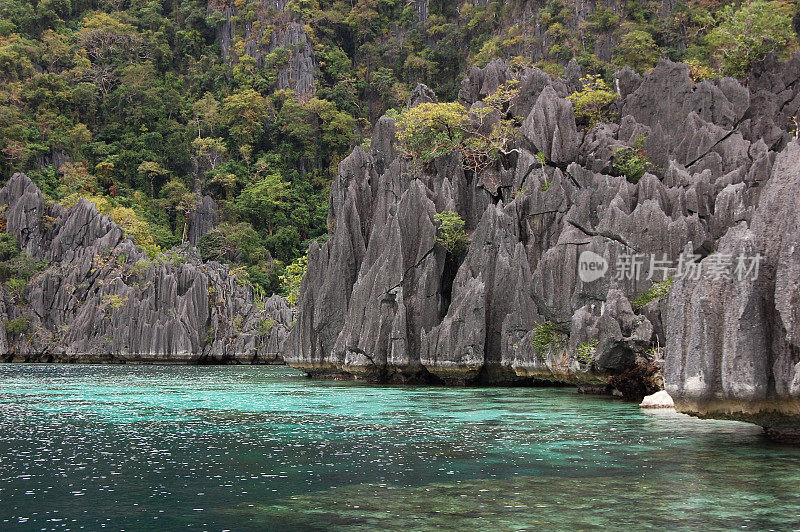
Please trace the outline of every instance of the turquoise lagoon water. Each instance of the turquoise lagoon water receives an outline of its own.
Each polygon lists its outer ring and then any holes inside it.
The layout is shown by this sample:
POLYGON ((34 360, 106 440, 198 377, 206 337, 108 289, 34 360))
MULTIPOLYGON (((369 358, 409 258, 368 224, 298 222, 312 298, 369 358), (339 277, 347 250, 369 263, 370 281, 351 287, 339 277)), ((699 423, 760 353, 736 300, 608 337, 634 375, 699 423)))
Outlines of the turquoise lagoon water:
POLYGON ((0 530, 162 529, 255 530, 463 529, 482 530, 601 529, 796 529, 800 527, 800 449, 768 443, 758 427, 732 422, 700 420, 673 413, 641 411, 636 405, 578 394, 573 389, 396 387, 310 380, 285 367, 204 367, 0 365, 0 530))

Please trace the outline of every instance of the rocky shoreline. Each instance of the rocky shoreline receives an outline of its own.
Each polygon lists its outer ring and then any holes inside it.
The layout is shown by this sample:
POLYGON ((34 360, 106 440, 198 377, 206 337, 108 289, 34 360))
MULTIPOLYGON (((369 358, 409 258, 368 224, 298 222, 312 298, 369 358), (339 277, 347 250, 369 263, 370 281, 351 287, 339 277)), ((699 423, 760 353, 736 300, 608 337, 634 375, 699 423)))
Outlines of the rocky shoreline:
MULTIPOLYGON (((568 95, 580 86, 581 70, 572 62, 564 79, 553 79, 536 68, 515 73, 501 60, 471 71, 459 92, 460 103, 473 110, 508 79, 519 79, 520 93, 508 111, 525 118, 513 156, 477 172, 464 167, 457 154, 441 157, 419 170, 397 151, 394 119, 382 116, 375 127, 368 151, 358 147, 339 166, 338 177, 331 186, 328 242, 310 248, 307 269, 296 310, 276 295, 262 302, 222 264, 202 261, 189 245, 150 259, 112 221, 83 200, 70 209, 46 203, 39 189, 23 174, 15 174, 0 192, 6 229, 41 267, 18 295, 2 290, 0 314, 4 322, 24 318, 25 330, 0 329, 0 360, 8 362, 195 363, 287 363, 313 377, 369 380, 374 382, 467 385, 576 385, 587 393, 613 393, 634 401, 665 388, 681 413, 758 423, 775 439, 798 441, 800 422, 799 266, 800 218, 800 146, 788 125, 800 109, 800 57, 782 63, 770 59, 743 84, 731 78, 694 82, 686 65, 663 61, 643 78, 627 68, 616 75, 618 121, 579 131, 568 95), (465 254, 456 256, 437 244, 436 213, 455 211, 463 218, 470 240, 465 254), (634 183, 615 169, 615 154, 634 145, 641 137, 652 168, 634 183), (759 256, 759 275, 709 275, 710 266, 725 257, 733 265, 759 256), (597 279, 583 280, 578 267, 588 251, 609 269, 597 279), (637 275, 613 274, 631 256, 643 256, 637 275), (685 258, 706 268, 695 275, 678 275, 685 258), (680 266, 657 273, 655 255, 680 266)), ((414 91, 410 106, 436 98, 422 85, 414 91)))
POLYGON ((227 266, 214 262, 202 263, 196 248, 182 247, 150 259, 113 221, 84 199, 69 210, 58 204, 46 204, 39 188, 23 174, 14 174, 0 192, 0 200, 7 231, 16 238, 27 258, 39 264, 38 270, 18 295, 1 290, 0 317, 6 326, 0 329, 0 361, 13 362, 189 363, 271 363, 280 361, 280 349, 294 316, 291 308, 277 295, 259 303, 251 287, 238 282, 227 266), (23 324, 23 330, 11 332, 7 324, 14 319, 23 324))
MULTIPOLYGON (((664 61, 642 78, 627 68, 616 75, 618 121, 579 131, 568 94, 580 87, 581 69, 572 62, 564 79, 553 79, 535 68, 515 74, 503 60, 472 70, 462 85, 459 101, 474 111, 483 107, 481 100, 510 79, 519 79, 520 93, 509 111, 525 118, 516 155, 477 173, 463 166, 458 155, 440 157, 419 172, 397 151, 394 119, 383 116, 376 125, 368 152, 358 147, 341 164, 331 191, 328 243, 312 246, 296 322, 284 349, 287 363, 313 376, 365 378, 377 382, 438 382, 448 384, 569 383, 638 400, 666 386, 678 410, 702 416, 734 418, 762 424, 771 436, 788 435, 785 428, 798 424, 796 405, 800 390, 800 355, 794 333, 797 269, 792 242, 798 237, 796 187, 800 181, 799 146, 788 128, 800 105, 800 57, 780 64, 771 58, 743 84, 732 78, 694 82, 687 66, 664 61), (721 258, 753 257, 763 255, 759 280, 678 276, 674 264, 700 263, 708 271, 721 258), (673 267, 658 278, 653 263, 643 259, 638 276, 608 275, 586 282, 579 277, 579 259, 589 250, 613 269, 631 256, 668 258, 673 267), (435 213, 455 210, 463 219, 471 239, 465 256, 456 259, 436 243, 435 213), (635 183, 614 169, 614 155, 642 137, 651 168, 635 183), (656 283, 670 277, 673 289, 656 283)), ((432 92, 420 85, 408 105, 433 100, 432 92)))

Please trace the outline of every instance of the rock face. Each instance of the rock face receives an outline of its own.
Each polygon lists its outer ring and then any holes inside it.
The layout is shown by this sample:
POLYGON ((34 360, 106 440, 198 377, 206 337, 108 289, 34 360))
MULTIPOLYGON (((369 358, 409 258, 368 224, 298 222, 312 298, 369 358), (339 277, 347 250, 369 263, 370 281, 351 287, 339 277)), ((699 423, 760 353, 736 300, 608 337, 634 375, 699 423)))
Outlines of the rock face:
POLYGON ((0 193, 0 206, 4 206, 7 230, 17 238, 23 251, 43 265, 19 295, 3 290, 0 296, 0 322, 21 318, 27 321, 26 331, 10 334, 4 326, 0 331, 0 357, 5 361, 224 363, 264 363, 280 361, 279 355, 293 317, 284 300, 276 296, 265 301, 262 309, 256 304, 252 288, 239 285, 226 266, 214 262, 202 263, 195 248, 187 247, 171 251, 150 260, 118 226, 83 199, 69 210, 58 204, 47 206, 38 187, 23 174, 14 174, 0 193))
POLYGON ((199 201, 195 210, 191 212, 188 229, 188 241, 192 246, 197 246, 203 236, 215 228, 219 221, 219 208, 215 200, 210 195, 205 195, 199 201))
POLYGON ((218 37, 223 58, 232 63, 242 60, 242 56, 246 56, 260 69, 266 68, 275 70, 276 78, 276 88, 280 90, 291 90, 302 99, 310 98, 316 91, 315 79, 317 66, 314 50, 303 20, 286 11, 287 0, 263 0, 242 4, 225 0, 214 0, 208 4, 209 16, 218 16, 222 19, 218 29, 218 37), (237 36, 244 45, 240 56, 235 55, 234 46, 237 36), (246 6, 248 14, 246 20, 242 20, 240 8, 246 6), (270 59, 270 54, 278 54, 277 58, 270 59), (249 21, 249 17, 255 17, 254 21, 249 21), (276 59, 279 66, 275 66, 276 59))
POLYGON ((800 442, 800 345, 798 335, 798 299, 800 295, 800 223, 800 144, 792 142, 776 158, 771 175, 764 185, 750 223, 742 222, 730 228, 720 240, 716 252, 699 264, 707 263, 717 255, 737 266, 734 274, 728 277, 716 277, 710 274, 684 279, 677 283, 670 299, 667 332, 667 389, 675 398, 680 409, 706 416, 727 417, 755 422, 765 427, 771 436, 800 442))
POLYGON ((519 78, 520 93, 509 109, 523 120, 517 154, 476 175, 454 154, 437 159, 418 172, 394 148, 394 121, 384 116, 375 127, 369 153, 358 148, 342 162, 331 192, 328 243, 310 248, 308 273, 302 285, 297 322, 286 343, 286 362, 313 375, 357 376, 383 382, 516 383, 546 380, 575 383, 589 391, 613 391, 637 400, 666 386, 680 411, 745 418, 770 426, 757 412, 769 410, 794 423, 800 393, 798 283, 800 148, 787 131, 784 106, 798 100, 797 57, 742 84, 732 78, 694 83, 685 65, 663 61, 643 78, 627 69, 618 74, 620 121, 579 132, 567 93, 581 78, 577 65, 571 65, 568 80, 554 80, 535 68, 516 74, 501 60, 470 72, 459 93, 459 101, 470 109, 508 79, 519 78), (713 280, 685 275, 690 254, 707 267, 725 254, 763 253, 762 275, 756 281, 713 280), (435 214, 447 210, 459 212, 471 237, 467 251, 455 257, 436 242, 435 214), (614 169, 614 152, 642 135, 652 167, 636 184, 614 169), (585 256, 608 268, 595 279, 584 274, 585 256), (674 277, 672 295, 664 298, 666 284, 653 284, 674 277))

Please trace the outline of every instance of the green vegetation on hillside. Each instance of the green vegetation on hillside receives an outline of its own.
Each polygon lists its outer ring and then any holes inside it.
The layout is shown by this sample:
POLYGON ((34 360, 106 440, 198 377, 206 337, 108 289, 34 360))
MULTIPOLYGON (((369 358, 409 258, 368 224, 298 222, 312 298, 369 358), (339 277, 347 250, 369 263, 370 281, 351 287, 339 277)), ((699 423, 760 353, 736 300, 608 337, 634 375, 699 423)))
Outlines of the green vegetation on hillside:
POLYGON ((637 183, 649 169, 653 166, 647 157, 647 151, 645 147, 646 136, 642 135, 638 135, 633 141, 631 146, 615 148, 613 152, 613 169, 621 175, 625 176, 627 180, 633 183, 637 183))
POLYGON ((301 283, 307 269, 307 255, 302 255, 286 267, 284 274, 280 276, 281 285, 286 295, 286 299, 290 305, 295 305, 299 302, 301 283))
POLYGON ((640 309, 644 307, 649 303, 669 295, 673 280, 671 277, 663 281, 659 282, 654 282, 648 290, 636 298, 631 301, 632 305, 635 309, 640 309))
POLYGON ((30 324, 29 318, 25 316, 21 316, 13 319, 4 320, 4 326, 6 333, 10 336, 15 336, 20 335, 28 331, 30 324))
MULTIPOLYGON (((692 62, 692 75, 701 80, 721 73, 742 76, 771 49, 784 56, 795 49, 797 4, 774 0, 752 0, 743 4, 705 0, 680 1, 671 13, 663 14, 657 1, 629 0, 617 11, 595 4, 587 16, 566 0, 550 0, 535 10, 525 0, 480 3, 428 1, 426 19, 419 18, 413 2, 397 0, 289 0, 282 12, 264 0, 99 0, 0 0, 0 171, 5 178, 15 171, 26 171, 50 199, 70 206, 84 197, 120 224, 151 256, 183 242, 200 193, 212 195, 219 204, 222 223, 199 244, 204 257, 231 263, 253 284, 267 292, 280 291, 284 266, 304 254, 310 242, 326 234, 329 186, 339 162, 368 134, 372 123, 385 111, 402 107, 416 81, 432 86, 442 102, 455 102, 463 73, 472 65, 483 65, 494 58, 508 58, 516 71, 533 64, 558 75, 568 60, 576 59, 593 80, 592 91, 573 100, 585 127, 608 116, 614 92, 608 88, 612 71, 626 64, 643 73, 662 56, 692 62), (298 45, 282 45, 273 39, 291 23, 299 24, 314 54, 316 90, 304 95, 280 88, 278 72, 289 65, 298 45)), ((460 149, 466 166, 476 169, 508 154, 520 122, 507 111, 516 87, 509 84, 488 99, 484 115, 468 116, 457 104, 433 104, 402 115, 408 153, 424 162, 451 149, 460 149), (467 124, 500 118, 488 131, 467 124)))

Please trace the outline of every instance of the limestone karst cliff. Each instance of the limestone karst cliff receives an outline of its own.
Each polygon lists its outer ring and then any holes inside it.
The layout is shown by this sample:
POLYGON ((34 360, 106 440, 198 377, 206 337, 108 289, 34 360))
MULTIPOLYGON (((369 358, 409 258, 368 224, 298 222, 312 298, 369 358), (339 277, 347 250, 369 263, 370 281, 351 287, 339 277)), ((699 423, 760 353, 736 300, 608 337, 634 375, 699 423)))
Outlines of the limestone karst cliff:
MULTIPOLYGON (((25 330, 0 328, 0 355, 12 361, 267 362, 279 357, 312 375, 365 378, 380 382, 439 382, 460 384, 573 383, 588 391, 614 392, 635 399, 665 386, 682 412, 758 422, 774 437, 797 440, 800 385, 797 329, 800 147, 790 125, 800 110, 800 57, 781 64, 770 58, 743 83, 731 78, 694 82, 686 65, 663 61, 643 78, 627 68, 616 75, 617 120, 580 131, 567 95, 580 86, 581 70, 572 62, 564 79, 553 79, 535 67, 517 73, 501 60, 472 70, 461 86, 459 102, 475 109, 506 80, 519 78, 520 93, 508 111, 523 118, 515 153, 477 173, 463 166, 459 154, 446 155, 419 169, 398 152, 393 118, 383 117, 376 123, 368 152, 358 146, 341 164, 330 194, 329 241, 311 246, 296 316, 280 297, 269 298, 260 308, 250 287, 239 285, 226 266, 202 262, 190 246, 150 260, 113 222, 84 200, 71 208, 46 203, 38 187, 22 174, 14 174, 0 193, 6 228, 41 267, 21 291, 3 291, 0 312, 4 321, 24 318, 25 330), (466 253, 453 255, 437 243, 436 213, 458 211, 470 236, 466 253), (625 178, 614 163, 620 149, 635 145, 640 137, 652 166, 638 181, 625 178), (578 263, 587 251, 608 267, 605 274, 590 280, 581 277, 578 263)), ((188 230, 193 242, 218 219, 211 200, 188 230)), ((435 99, 434 93, 422 85, 412 92, 410 105, 435 99)))
POLYGON ((219 1, 210 2, 208 6, 209 14, 218 14, 223 18, 216 32, 223 58, 227 61, 237 61, 242 54, 251 58, 257 68, 268 67, 275 70, 276 86, 279 90, 290 90, 302 98, 312 96, 316 90, 315 74, 317 65, 312 43, 303 20, 285 11, 287 0, 278 0, 274 2, 253 3, 247 7, 254 20, 245 17, 241 20, 240 7, 246 5, 233 2, 219 1), (237 55, 233 49, 237 29, 243 46, 237 55), (277 63, 267 65, 267 57, 276 52, 280 52, 280 57, 272 60, 277 63))
POLYGON ((23 174, 14 174, 0 192, 0 204, 7 231, 16 237, 23 251, 42 266, 19 294, 13 295, 3 290, 0 302, 0 321, 23 320, 25 330, 10 332, 7 327, 0 328, 0 359, 7 361, 220 363, 226 362, 263 363, 279 360, 279 350, 292 319, 292 311, 279 296, 268 298, 259 308, 251 287, 239 285, 227 267, 214 262, 202 263, 195 248, 173 250, 150 260, 111 219, 98 213, 94 205, 84 200, 68 209, 58 204, 48 205, 36 185, 23 174))
MULTIPOLYGON (((331 191, 328 243, 311 246, 296 322, 285 347, 286 362, 313 375, 361 376, 383 382, 511 383, 527 379, 569 382, 637 398, 660 387, 662 373, 679 409, 704 415, 741 417, 767 425, 766 410, 794 416, 799 392, 795 301, 797 294, 795 247, 800 148, 788 128, 800 105, 800 57, 779 64, 772 58, 743 84, 731 78, 694 83, 687 66, 664 60, 643 78, 628 69, 616 73, 618 121, 579 131, 568 95, 579 84, 580 68, 571 63, 565 80, 555 80, 535 68, 516 75, 502 60, 472 71, 463 83, 458 100, 472 108, 509 78, 519 77, 521 91, 510 112, 525 118, 516 156, 476 174, 462 166, 459 155, 441 157, 418 173, 396 150, 394 119, 385 116, 376 124, 369 152, 357 147, 341 164, 331 191), (744 251, 753 257, 764 254, 762 275, 755 281, 709 280, 710 263, 744 251), (465 221, 471 242, 463 257, 453 257, 436 242, 435 213, 456 210, 465 221), (614 169, 615 153, 641 136, 652 168, 635 184, 614 169), (583 281, 578 273, 579 256, 590 250, 607 262, 609 272, 595 281, 583 281), (674 278, 671 297, 645 297, 656 281, 674 278), (619 271, 631 257, 639 257, 638 273, 619 271), (547 346, 535 341, 544 326, 550 329, 547 346), (696 279, 679 268, 689 264, 702 274, 696 279)), ((431 96, 421 87, 414 94, 431 96)))
POLYGON ((796 419, 800 411, 800 354, 798 350, 798 298, 800 294, 800 268, 798 242, 800 226, 800 145, 794 140, 777 156, 769 179, 759 185, 762 190, 754 208, 737 199, 741 216, 716 244, 716 257, 730 257, 732 262, 739 264, 740 258, 760 256, 758 275, 685 278, 675 282, 666 317, 667 329, 666 390, 677 399, 679 409, 711 417, 727 417, 755 422, 765 427, 770 435, 787 440, 800 441, 800 427, 796 419), (749 222, 742 219, 749 208, 749 222))

